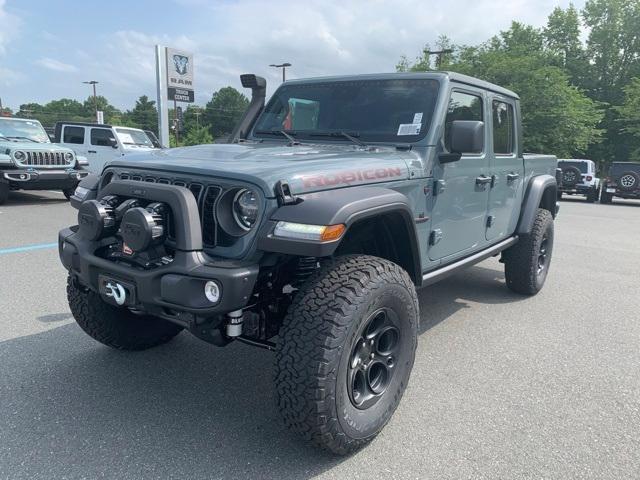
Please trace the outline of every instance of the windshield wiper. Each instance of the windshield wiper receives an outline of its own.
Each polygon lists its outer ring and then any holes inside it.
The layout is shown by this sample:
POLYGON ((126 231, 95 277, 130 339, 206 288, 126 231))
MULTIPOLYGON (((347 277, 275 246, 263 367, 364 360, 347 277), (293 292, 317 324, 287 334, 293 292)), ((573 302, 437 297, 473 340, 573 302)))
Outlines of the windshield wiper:
POLYGON ((358 133, 352 132, 351 134, 344 131, 337 131, 333 132, 316 132, 310 133, 310 136, 314 136, 337 137, 341 137, 345 138, 349 140, 353 143, 359 146, 364 147, 368 147, 365 143, 358 139, 359 135, 358 133))
POLYGON ((293 131, 288 132, 284 130, 259 130, 254 133, 259 134, 282 135, 289 141, 289 147, 294 145, 301 143, 295 139, 294 136, 297 133, 293 131))
POLYGON ((3 138, 14 139, 25 139, 35 143, 41 143, 31 138, 23 136, 6 136, 3 138))

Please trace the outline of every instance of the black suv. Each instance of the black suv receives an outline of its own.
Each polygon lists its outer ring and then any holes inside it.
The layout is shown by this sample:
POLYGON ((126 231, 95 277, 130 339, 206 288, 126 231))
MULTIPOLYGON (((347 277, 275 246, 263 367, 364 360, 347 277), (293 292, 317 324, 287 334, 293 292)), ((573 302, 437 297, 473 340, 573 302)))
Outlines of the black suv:
POLYGON ((636 199, 640 199, 640 163, 624 162, 613 162, 610 168, 609 174, 603 183, 600 196, 600 203, 611 203, 613 197, 636 199))

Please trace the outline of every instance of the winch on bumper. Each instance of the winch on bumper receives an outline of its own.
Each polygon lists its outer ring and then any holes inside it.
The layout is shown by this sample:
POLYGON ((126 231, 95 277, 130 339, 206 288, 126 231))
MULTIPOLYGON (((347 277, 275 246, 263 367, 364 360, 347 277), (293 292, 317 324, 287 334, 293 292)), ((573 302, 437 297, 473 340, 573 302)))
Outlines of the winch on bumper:
POLYGON ((132 181, 116 181, 103 188, 99 196, 100 200, 117 197, 121 200, 137 199, 148 208, 160 202, 170 209, 173 225, 173 233, 171 258, 146 269, 101 257, 95 253, 113 241, 116 230, 142 247, 148 248, 153 240, 154 225, 146 225, 153 220, 143 207, 131 207, 118 221, 121 225, 111 225, 109 221, 99 225, 109 207, 101 208, 96 201, 88 200, 81 205, 78 216, 78 225, 59 231, 59 255, 64 266, 81 285, 101 294, 105 301, 149 313, 189 328, 212 317, 235 311, 246 306, 254 287, 258 273, 258 266, 240 261, 214 259, 203 252, 202 232, 198 206, 192 193, 184 187, 159 184, 142 184, 132 181))

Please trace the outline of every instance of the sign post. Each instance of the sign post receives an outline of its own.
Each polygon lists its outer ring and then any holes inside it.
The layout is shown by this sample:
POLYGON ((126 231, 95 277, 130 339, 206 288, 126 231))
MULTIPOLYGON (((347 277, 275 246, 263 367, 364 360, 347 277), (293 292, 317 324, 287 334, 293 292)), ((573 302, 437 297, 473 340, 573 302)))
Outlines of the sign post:
MULTIPOLYGON (((168 101, 174 101, 174 115, 178 111, 177 102, 193 103, 195 99, 193 87, 194 72, 193 67, 193 54, 171 48, 156 45, 156 67, 159 140, 163 147, 168 147, 170 143, 169 134, 168 101)), ((176 141, 178 138, 177 121, 173 123, 176 130, 176 141)))
POLYGON ((166 57, 165 52, 166 48, 156 44, 155 58, 156 56, 156 70, 157 92, 158 131, 159 137, 159 141, 162 147, 166 148, 170 146, 169 137, 169 126, 167 102, 167 86, 166 81, 167 77, 166 72, 166 57))

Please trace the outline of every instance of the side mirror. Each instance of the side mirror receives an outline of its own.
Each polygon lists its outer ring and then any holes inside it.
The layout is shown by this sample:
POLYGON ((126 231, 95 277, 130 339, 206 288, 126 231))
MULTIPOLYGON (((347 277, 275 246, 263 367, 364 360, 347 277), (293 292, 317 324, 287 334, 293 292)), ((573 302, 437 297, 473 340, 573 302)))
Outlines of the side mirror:
POLYGON ((112 137, 110 137, 108 141, 109 141, 109 145, 113 148, 116 149, 118 148, 118 144, 116 138, 112 137))
POLYGON ((480 121, 456 120, 452 122, 449 133, 450 137, 450 145, 451 153, 447 153, 440 155, 440 163, 447 163, 459 160, 463 153, 477 154, 482 152, 484 148, 484 122, 480 121))

